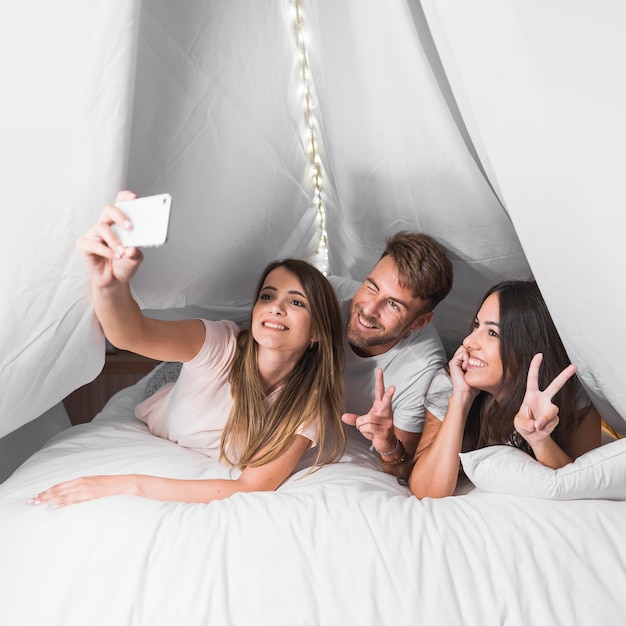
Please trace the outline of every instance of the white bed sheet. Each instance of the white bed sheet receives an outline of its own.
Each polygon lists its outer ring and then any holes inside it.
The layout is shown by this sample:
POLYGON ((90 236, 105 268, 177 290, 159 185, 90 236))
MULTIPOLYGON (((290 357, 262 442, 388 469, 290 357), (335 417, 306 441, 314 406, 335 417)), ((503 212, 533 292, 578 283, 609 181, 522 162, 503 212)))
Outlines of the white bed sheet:
POLYGON ((118 393, 92 423, 76 426, 56 436, 0 486, 0 623, 13 626, 132 625, 312 625, 457 624, 470 625, 623 624, 626 611, 626 547, 622 540, 626 501, 552 501, 480 493, 470 488, 465 495, 438 500, 416 500, 395 479, 382 473, 360 441, 351 439, 344 461, 305 476, 303 469, 274 493, 241 494, 207 505, 167 503, 136 497, 112 497, 61 509, 28 505, 26 499, 53 483, 83 474, 142 472, 178 477, 228 476, 229 470, 201 455, 154 436, 132 415, 144 382, 118 393))

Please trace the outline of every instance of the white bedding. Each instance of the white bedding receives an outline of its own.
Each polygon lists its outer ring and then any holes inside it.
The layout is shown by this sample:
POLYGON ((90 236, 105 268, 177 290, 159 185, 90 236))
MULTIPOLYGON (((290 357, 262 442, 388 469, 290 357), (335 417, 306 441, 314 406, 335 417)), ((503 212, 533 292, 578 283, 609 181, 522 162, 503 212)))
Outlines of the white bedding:
POLYGON ((198 454, 151 435, 132 413, 142 391, 143 381, 116 395, 92 423, 74 427, 56 436, 0 486, 0 625, 48 626, 271 625, 474 625, 624 624, 626 612, 626 546, 623 539, 626 501, 555 501, 481 493, 473 489, 449 499, 417 501, 393 478, 383 474, 359 440, 351 440, 344 461, 305 476, 303 469, 274 493, 241 494, 207 505, 166 503, 134 497, 107 498, 58 510, 26 504, 27 498, 53 483, 83 474, 141 472, 178 477, 204 477, 228 474, 228 470, 198 454))

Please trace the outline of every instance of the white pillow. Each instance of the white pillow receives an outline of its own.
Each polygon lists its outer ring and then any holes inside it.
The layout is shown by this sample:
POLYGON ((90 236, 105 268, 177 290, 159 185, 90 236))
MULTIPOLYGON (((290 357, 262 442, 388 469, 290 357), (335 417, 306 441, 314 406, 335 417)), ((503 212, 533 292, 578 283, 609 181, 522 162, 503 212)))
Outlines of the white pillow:
POLYGON ((559 500, 588 499, 626 500, 626 437, 593 449, 562 468, 554 470, 542 465, 524 452, 514 447, 498 445, 460 454, 463 469, 470 480, 480 491, 559 500))

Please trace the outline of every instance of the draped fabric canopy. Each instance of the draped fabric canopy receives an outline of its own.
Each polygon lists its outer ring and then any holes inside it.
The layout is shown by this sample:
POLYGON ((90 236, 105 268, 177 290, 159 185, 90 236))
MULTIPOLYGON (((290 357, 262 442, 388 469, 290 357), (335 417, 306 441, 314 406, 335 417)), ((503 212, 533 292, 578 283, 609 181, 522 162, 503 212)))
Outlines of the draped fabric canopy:
POLYGON ((258 272, 271 259, 286 256, 307 258, 328 272, 362 279, 381 253, 386 236, 400 229, 427 231, 448 250, 456 271, 453 292, 436 310, 435 322, 450 352, 462 340, 485 289, 503 278, 536 278, 583 382, 606 420, 621 432, 626 432, 625 339, 626 292, 619 262, 622 247, 620 178, 624 168, 626 92, 622 78, 626 44, 620 33, 626 10, 620 0, 575 1, 451 0, 254 0, 197 0, 179 4, 162 0, 46 3, 36 0, 0 9, 0 71, 5 87, 0 126, 6 236, 2 252, 0 436, 30 421, 96 375, 103 365, 104 341, 90 306, 88 283, 74 244, 120 187, 144 195, 167 191, 174 197, 168 244, 150 251, 132 286, 143 308, 239 319, 246 317, 258 272))

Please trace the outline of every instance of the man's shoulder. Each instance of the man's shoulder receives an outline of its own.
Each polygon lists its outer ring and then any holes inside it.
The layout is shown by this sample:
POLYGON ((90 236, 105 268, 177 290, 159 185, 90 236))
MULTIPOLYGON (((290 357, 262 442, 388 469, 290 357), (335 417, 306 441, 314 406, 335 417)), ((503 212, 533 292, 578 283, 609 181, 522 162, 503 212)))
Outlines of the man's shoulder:
POLYGON ((353 279, 334 275, 331 275, 327 277, 336 294, 339 303, 351 300, 362 283, 353 279))
POLYGON ((389 350, 375 357, 369 357, 376 361, 376 366, 381 367, 386 371, 402 372, 410 378, 420 377, 426 371, 440 367, 446 363, 446 357, 445 350, 436 329, 429 324, 425 327, 403 339, 389 350))
POLYGON ((445 353, 442 341, 436 328, 432 323, 428 323, 427 325, 410 334, 408 337, 398 343, 395 347, 399 352, 404 353, 412 354, 416 352, 429 352, 431 351, 445 353))

